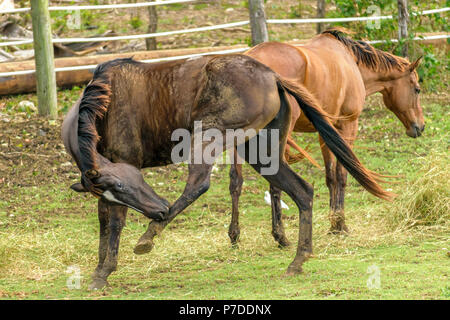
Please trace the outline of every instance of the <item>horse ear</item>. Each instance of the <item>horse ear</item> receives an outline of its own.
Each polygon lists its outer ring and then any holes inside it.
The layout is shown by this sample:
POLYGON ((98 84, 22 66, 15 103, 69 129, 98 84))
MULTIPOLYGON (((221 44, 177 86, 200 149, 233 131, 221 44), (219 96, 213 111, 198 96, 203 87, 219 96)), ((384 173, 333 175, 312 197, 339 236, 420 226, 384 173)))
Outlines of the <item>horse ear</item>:
POLYGON ((414 71, 417 68, 421 61, 423 57, 424 56, 422 56, 418 58, 415 62, 410 64, 409 68, 410 72, 414 71))
POLYGON ((89 191, 85 189, 81 183, 76 183, 72 185, 71 184, 70 188, 75 191, 78 192, 87 192, 89 191))

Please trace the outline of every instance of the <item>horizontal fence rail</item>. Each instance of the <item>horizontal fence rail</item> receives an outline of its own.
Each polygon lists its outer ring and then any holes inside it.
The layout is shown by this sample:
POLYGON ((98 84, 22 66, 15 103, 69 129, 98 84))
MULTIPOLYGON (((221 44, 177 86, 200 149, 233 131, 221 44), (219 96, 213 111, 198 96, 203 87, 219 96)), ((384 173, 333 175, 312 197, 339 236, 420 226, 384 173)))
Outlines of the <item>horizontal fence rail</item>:
MULTIPOLYGON (((199 0, 168 0, 166 1, 143 2, 137 3, 121 4, 99 5, 70 6, 49 6, 48 9, 50 11, 64 11, 87 10, 115 9, 135 8, 162 5, 175 4, 182 3, 195 2, 199 0)), ((0 14, 9 13, 16 13, 27 12, 31 11, 31 8, 19 8, 15 9, 0 10, 0 14)))
MULTIPOLYGON (((134 35, 103 37, 79 38, 60 38, 52 39, 52 43, 94 42, 112 41, 125 40, 131 40, 136 39, 157 37, 198 32, 222 29, 236 27, 245 25, 249 24, 249 21, 241 21, 232 23, 210 26, 187 29, 155 33, 134 35)), ((7 42, 0 42, 0 47, 5 46, 25 44, 29 44, 34 43, 32 39, 23 40, 7 42)))
MULTIPOLYGON (((336 22, 343 22, 362 21, 385 20, 391 20, 395 18, 393 15, 387 15, 385 16, 379 16, 357 17, 333 18, 317 18, 295 19, 268 19, 267 22, 269 24, 286 24, 307 23, 313 23, 336 22)), ((450 7, 446 7, 446 8, 427 10, 422 11, 417 13, 411 13, 414 15, 426 15, 445 12, 450 11, 450 7)))
MULTIPOLYGON (((225 50, 209 52, 187 55, 178 56, 161 58, 145 60, 140 60, 141 62, 148 63, 167 61, 178 60, 183 59, 194 58, 207 55, 224 54, 241 53, 251 48, 245 46, 244 48, 240 48, 225 50)), ((71 71, 84 70, 94 70, 97 65, 85 65, 81 66, 67 67, 55 68, 55 72, 71 71)), ((5 77, 9 77, 19 75, 24 75, 31 74, 35 73, 35 70, 24 70, 22 71, 6 72, 0 73, 0 78, 5 77)), ((416 37, 412 40, 418 41, 423 40, 432 40, 445 39, 450 38, 450 35, 435 35, 437 36, 416 37)), ((391 42, 398 42, 398 39, 393 39, 389 40, 379 40, 365 41, 368 43, 373 44, 391 42)))

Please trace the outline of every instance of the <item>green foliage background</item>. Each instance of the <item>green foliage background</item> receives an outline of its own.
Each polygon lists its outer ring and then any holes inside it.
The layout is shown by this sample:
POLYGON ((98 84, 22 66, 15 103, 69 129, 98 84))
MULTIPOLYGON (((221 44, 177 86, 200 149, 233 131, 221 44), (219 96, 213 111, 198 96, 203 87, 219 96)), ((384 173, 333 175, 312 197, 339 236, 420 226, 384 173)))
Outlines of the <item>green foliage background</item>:
POLYGON ((373 40, 387 40, 386 43, 374 45, 380 49, 400 55, 402 46, 407 42, 409 47, 409 57, 411 61, 423 56, 423 61, 418 70, 421 81, 426 90, 435 91, 448 88, 448 84, 439 77, 443 67, 448 71, 448 49, 445 53, 445 60, 444 62, 437 58, 437 49, 430 45, 426 45, 412 39, 424 33, 433 32, 449 32, 449 26, 447 22, 446 13, 439 13, 427 15, 419 15, 420 11, 449 7, 450 1, 435 0, 429 1, 412 0, 408 1, 410 20, 408 27, 409 39, 398 42, 392 42, 388 40, 398 38, 398 25, 396 22, 398 15, 397 1, 389 0, 327 0, 328 6, 335 6, 337 10, 327 10, 327 17, 339 17, 372 16, 375 12, 371 10, 371 6, 378 6, 380 15, 393 15, 395 20, 383 20, 379 21, 379 28, 373 28, 372 24, 357 22, 336 23, 332 25, 339 25, 347 28, 356 33, 352 36, 356 39, 373 40))

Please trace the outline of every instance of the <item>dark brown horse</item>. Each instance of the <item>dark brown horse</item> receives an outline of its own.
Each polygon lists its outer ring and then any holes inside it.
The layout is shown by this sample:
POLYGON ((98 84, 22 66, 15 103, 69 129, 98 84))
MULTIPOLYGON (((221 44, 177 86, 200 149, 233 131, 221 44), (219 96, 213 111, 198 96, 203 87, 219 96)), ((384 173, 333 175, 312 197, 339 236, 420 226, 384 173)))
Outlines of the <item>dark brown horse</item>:
MULTIPOLYGON (((425 128, 419 97, 420 88, 418 82, 418 76, 415 70, 419 63, 420 59, 412 64, 405 59, 377 49, 363 41, 355 41, 345 36, 346 30, 335 28, 326 31, 312 39, 309 43, 299 47, 276 42, 263 43, 247 51, 246 54, 263 63, 282 76, 306 87, 317 99, 326 112, 335 117, 333 124, 351 147, 357 135, 358 121, 366 97, 377 92, 381 92, 385 104, 399 119, 405 127, 407 135, 414 138, 420 136, 425 128)), ((330 211, 331 233, 348 232, 344 216, 344 202, 347 173, 341 163, 337 162, 330 150, 319 136, 325 166, 326 180, 330 196, 330 211)), ((238 218, 238 201, 243 181, 240 164, 231 166, 230 177, 230 191, 232 199, 232 219, 229 229, 229 235, 232 243, 237 242, 240 232, 238 218)), ((272 204, 272 234, 281 246, 288 246, 289 242, 285 235, 281 218, 280 189, 270 185, 272 204)), ((299 132, 315 132, 315 128, 299 108, 293 107, 289 135, 292 131, 299 132)), ((296 100, 288 96, 291 105, 296 106, 296 100)), ((286 159, 290 156, 287 152, 286 159)))
MULTIPOLYGON (((256 133, 243 144, 245 151, 244 158, 260 173, 268 166, 257 154, 252 163, 251 144, 256 138, 258 148, 264 144, 271 153, 271 135, 276 131, 279 135, 275 145, 281 147, 276 154, 280 169, 274 174, 262 174, 271 184, 284 191, 293 199, 299 209, 300 222, 297 254, 287 270, 289 274, 301 273, 302 265, 312 251, 312 211, 313 187, 294 173, 282 158, 291 116, 291 111, 284 92, 289 92, 320 134, 327 145, 350 173, 369 191, 377 196, 385 198, 391 196, 379 187, 371 173, 363 167, 350 148, 329 122, 315 99, 300 85, 284 80, 266 66, 245 55, 230 55, 226 56, 208 57, 153 64, 145 64, 128 59, 116 60, 99 65, 81 97, 69 112, 63 124, 62 133, 65 146, 76 162, 82 174, 81 182, 72 186, 75 191, 89 191, 98 197, 98 215, 100 223, 99 262, 93 276, 93 281, 90 288, 100 288, 107 284, 107 277, 116 269, 120 234, 125 223, 127 206, 153 219, 135 249, 136 254, 151 251, 154 236, 209 188, 212 163, 188 164, 189 174, 183 194, 171 205, 157 194, 145 182, 140 172, 140 168, 166 165, 172 162, 171 151, 176 143, 170 138, 175 129, 183 128, 192 133, 195 121, 202 121, 204 131, 215 127, 223 135, 227 129, 254 129, 256 133), (267 135, 261 136, 262 128, 268 129, 267 135)), ((218 141, 201 144, 202 151, 218 141)), ((191 143, 191 148, 195 148, 195 143, 191 143)))

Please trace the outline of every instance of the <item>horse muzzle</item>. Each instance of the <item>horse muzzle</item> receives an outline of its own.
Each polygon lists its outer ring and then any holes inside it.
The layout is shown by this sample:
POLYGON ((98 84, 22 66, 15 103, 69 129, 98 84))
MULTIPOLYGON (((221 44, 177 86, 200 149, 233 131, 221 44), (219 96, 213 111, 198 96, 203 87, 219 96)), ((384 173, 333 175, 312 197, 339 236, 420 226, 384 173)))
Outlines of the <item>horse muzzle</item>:
POLYGON ((170 208, 170 204, 166 199, 162 198, 161 199, 160 207, 157 211, 153 210, 145 213, 146 216, 154 220, 159 221, 165 220, 169 214, 170 211, 169 206, 170 208))
POLYGON ((416 138, 421 136, 425 128, 425 125, 419 126, 418 124, 414 123, 413 123, 410 128, 406 131, 406 133, 409 137, 416 138))

